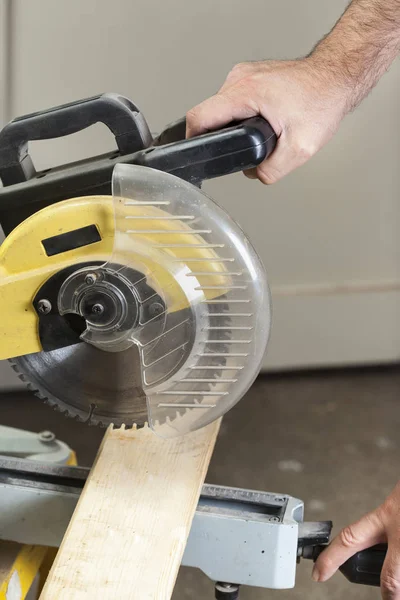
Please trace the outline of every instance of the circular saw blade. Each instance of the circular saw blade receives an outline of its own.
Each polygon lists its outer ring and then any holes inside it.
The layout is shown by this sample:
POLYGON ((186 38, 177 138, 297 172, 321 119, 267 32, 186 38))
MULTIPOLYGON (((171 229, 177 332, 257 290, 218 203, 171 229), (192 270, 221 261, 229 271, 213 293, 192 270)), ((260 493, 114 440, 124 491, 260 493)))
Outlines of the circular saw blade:
MULTIPOLYGON (((116 427, 123 425, 129 427, 133 425, 140 427, 149 422, 148 413, 147 398, 142 386, 142 378, 139 348, 135 345, 125 350, 117 352, 105 351, 85 342, 63 348, 18 357, 9 361, 21 380, 40 398, 65 415, 93 425, 107 426, 112 423, 116 427)), ((221 343, 215 346, 216 356, 206 358, 207 362, 217 367, 225 365, 226 361, 224 354, 228 349, 225 344, 228 334, 223 326, 229 325, 229 317, 225 315, 226 305, 218 304, 219 316, 218 323, 224 330, 217 333, 221 343)), ((199 390, 199 399, 205 384, 210 390, 212 381, 217 377, 215 373, 201 370, 197 372, 200 382, 192 384, 193 390, 199 390), (211 383, 204 384, 204 378, 208 378, 211 383)), ((168 328, 175 329, 180 322, 187 320, 189 312, 184 310, 168 315, 168 328)), ((168 339, 161 338, 157 342, 157 354, 163 356, 169 353, 168 339)), ((186 413, 186 408, 175 410, 175 419, 186 413)), ((161 415, 160 422, 164 422, 169 415, 161 415)), ((211 314, 216 308, 210 307, 211 314)), ((178 341, 178 333, 174 334, 178 341)), ((187 338, 179 340, 183 343, 187 338)), ((179 368, 179 364, 173 368, 179 368)))
POLYGON ((35 394, 66 415, 91 424, 106 426, 112 423, 118 427, 124 424, 129 427, 133 425, 142 426, 148 421, 146 397, 142 388, 140 364, 137 347, 134 346, 122 352, 113 353, 105 352, 86 343, 81 343, 65 348, 18 357, 10 361, 15 371, 35 394))

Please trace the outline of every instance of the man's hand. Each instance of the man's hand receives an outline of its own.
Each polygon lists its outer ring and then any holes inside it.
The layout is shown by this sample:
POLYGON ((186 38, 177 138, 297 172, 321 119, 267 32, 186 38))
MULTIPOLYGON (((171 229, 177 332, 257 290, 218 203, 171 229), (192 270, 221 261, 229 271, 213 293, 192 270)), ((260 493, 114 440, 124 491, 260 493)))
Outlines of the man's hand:
POLYGON ((325 145, 336 131, 343 117, 360 103, 387 69, 400 50, 400 0, 353 0, 330 33, 315 48, 309 57, 295 61, 267 61, 238 64, 230 73, 221 89, 217 94, 191 110, 187 115, 187 137, 194 136, 223 126, 234 120, 240 120, 259 114, 268 120, 278 136, 278 144, 271 157, 247 175, 258 178, 264 183, 273 183, 306 161, 325 145))
POLYGON ((321 73, 311 58, 295 61, 268 61, 238 64, 229 74, 220 91, 214 96, 192 109, 187 115, 187 136, 191 137, 223 126, 234 120, 242 120, 255 115, 262 115, 270 123, 278 137, 278 143, 272 155, 255 169, 245 174, 252 178, 258 177, 265 184, 273 183, 304 163, 320 149, 335 133, 346 111, 346 95, 329 81, 329 77, 321 73))
POLYGON ((400 600, 400 482, 384 503, 374 511, 366 515, 357 522, 343 529, 330 545, 319 557, 314 567, 313 574, 313 580, 320 582, 327 581, 339 568, 346 561, 357 552, 380 543, 388 542, 388 551, 381 575, 382 600, 400 600))

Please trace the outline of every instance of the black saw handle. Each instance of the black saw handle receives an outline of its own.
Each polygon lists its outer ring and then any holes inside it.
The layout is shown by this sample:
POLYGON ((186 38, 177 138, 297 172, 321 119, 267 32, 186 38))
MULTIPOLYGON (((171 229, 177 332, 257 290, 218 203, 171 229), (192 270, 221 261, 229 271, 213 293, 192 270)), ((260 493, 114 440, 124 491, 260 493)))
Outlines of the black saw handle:
POLYGON ((277 137, 271 126, 264 118, 258 116, 239 122, 234 122, 221 129, 185 140, 186 119, 182 118, 168 126, 154 141, 155 148, 144 151, 140 164, 169 172, 193 183, 198 183, 202 181, 255 167, 268 157, 275 149, 277 137))
POLYGON ((32 141, 53 139, 66 136, 80 131, 99 122, 105 124, 113 134, 118 148, 121 155, 131 154, 150 145, 152 138, 147 123, 136 105, 128 99, 117 94, 108 93, 66 104, 57 107, 16 118, 3 128, 0 134, 0 177, 4 186, 26 181, 37 175, 28 151, 28 142, 32 141))
POLYGON ((103 94, 98 96, 15 119, 0 132, 0 178, 4 186, 0 190, 0 223, 6 235, 21 222, 39 210, 63 200, 84 195, 110 195, 114 167, 119 163, 142 165, 170 173, 199 186, 204 180, 255 167, 271 154, 275 147, 277 138, 269 123, 258 116, 191 139, 185 139, 185 118, 169 126, 153 141, 146 121, 136 105, 118 94, 103 94), (37 173, 28 152, 29 141, 61 137, 81 130, 101 121, 113 132, 119 151, 59 166, 37 173))
MULTIPOLYGON (((386 544, 380 544, 359 552, 358 552, 339 568, 340 570, 347 579, 352 583, 379 587, 382 569, 388 548, 386 544)), ((327 546, 322 545, 314 547, 312 555, 312 559, 316 561, 318 557, 327 546)))

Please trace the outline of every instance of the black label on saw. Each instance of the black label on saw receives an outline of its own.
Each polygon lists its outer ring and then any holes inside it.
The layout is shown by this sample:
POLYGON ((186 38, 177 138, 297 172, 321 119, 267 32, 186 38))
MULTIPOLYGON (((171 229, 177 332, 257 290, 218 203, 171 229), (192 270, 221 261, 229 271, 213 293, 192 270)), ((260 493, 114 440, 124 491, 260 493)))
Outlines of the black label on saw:
POLYGON ((92 244, 96 243, 101 241, 101 236, 95 224, 84 227, 65 233, 42 240, 42 243, 47 256, 53 256, 59 254, 92 244))

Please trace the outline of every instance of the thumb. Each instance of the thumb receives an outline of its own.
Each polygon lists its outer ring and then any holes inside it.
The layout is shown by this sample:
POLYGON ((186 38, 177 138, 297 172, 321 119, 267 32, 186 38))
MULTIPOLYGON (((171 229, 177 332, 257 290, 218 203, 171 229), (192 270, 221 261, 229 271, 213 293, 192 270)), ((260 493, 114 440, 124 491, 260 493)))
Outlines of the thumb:
POLYGON ((324 582, 329 579, 339 568, 344 563, 357 552, 377 544, 385 540, 385 535, 384 526, 380 517, 379 508, 361 518, 359 521, 343 529, 328 547, 319 557, 315 564, 312 577, 315 581, 324 582))

